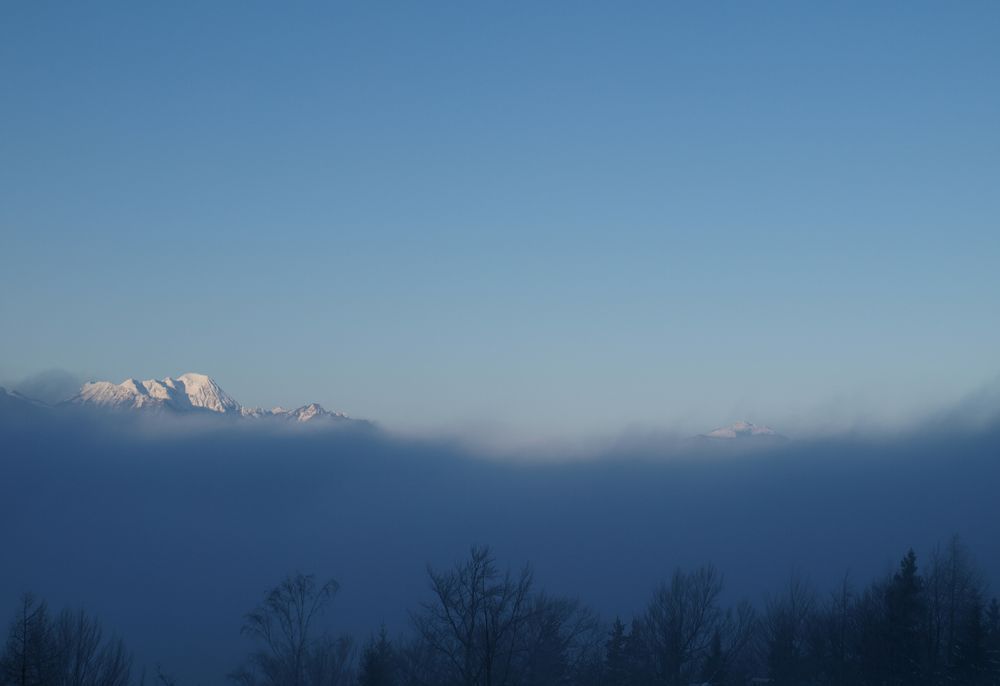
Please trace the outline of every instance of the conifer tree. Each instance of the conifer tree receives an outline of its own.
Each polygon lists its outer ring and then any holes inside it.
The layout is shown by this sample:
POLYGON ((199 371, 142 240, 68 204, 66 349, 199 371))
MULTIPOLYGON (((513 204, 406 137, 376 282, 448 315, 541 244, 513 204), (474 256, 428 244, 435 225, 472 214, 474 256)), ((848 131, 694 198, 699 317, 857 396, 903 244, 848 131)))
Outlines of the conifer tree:
POLYGON ((987 682, 993 686, 1000 686, 1000 602, 994 597, 986 610, 984 619, 986 635, 986 661, 988 678, 987 682))
POLYGON ((986 686, 989 682, 988 636, 981 599, 975 598, 968 609, 964 625, 960 628, 951 662, 950 681, 971 686, 986 686))
POLYGON ((41 686, 51 683, 55 680, 57 665, 56 661, 57 657, 52 628, 46 603, 37 601, 31 593, 25 593, 21 598, 16 615, 11 623, 5 651, 0 660, 0 683, 9 684, 13 686, 41 686))
POLYGON ((903 558, 897 571, 886 589, 886 638, 888 684, 902 686, 916 683, 921 672, 921 640, 920 631, 924 610, 923 580, 918 571, 916 556, 912 548, 903 558))
POLYGON ((628 637, 626 633, 625 626, 621 619, 616 617, 609 634, 609 638, 605 644, 605 683, 609 686, 626 686, 629 682, 628 655, 628 637))
POLYGON ((372 637, 365 647, 361 657, 360 668, 358 680, 359 686, 392 686, 397 683, 397 670, 395 650, 387 635, 386 628, 382 626, 377 637, 372 637))

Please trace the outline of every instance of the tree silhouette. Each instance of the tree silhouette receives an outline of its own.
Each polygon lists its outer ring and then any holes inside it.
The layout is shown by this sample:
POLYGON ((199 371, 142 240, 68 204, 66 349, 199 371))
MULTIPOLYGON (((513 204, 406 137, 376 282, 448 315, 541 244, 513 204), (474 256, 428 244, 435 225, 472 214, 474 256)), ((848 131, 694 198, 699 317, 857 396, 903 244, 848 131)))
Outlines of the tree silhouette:
POLYGON ((469 686, 501 686, 511 683, 518 664, 516 660, 524 650, 520 635, 533 609, 530 600, 532 573, 527 566, 515 577, 510 572, 500 573, 488 547, 473 547, 467 560, 446 573, 428 569, 433 597, 414 618, 416 629, 429 648, 431 654, 441 659, 441 667, 449 682, 469 686))
POLYGON ((372 637, 366 645, 362 653, 358 681, 359 686, 394 686, 397 682, 398 678, 397 674, 398 670, 396 653, 388 637, 384 626, 382 626, 377 637, 372 637))
POLYGON ((903 558, 885 593, 886 599, 886 627, 885 636, 887 655, 888 684, 901 686, 915 683, 921 671, 921 623, 925 612, 924 581, 918 573, 916 554, 911 548, 903 558))
POLYGON ((324 638, 317 639, 313 637, 314 622, 335 596, 340 584, 331 579, 318 585, 314 575, 298 573, 286 578, 266 593, 263 603, 244 617, 243 633, 259 641, 263 646, 251 654, 249 664, 230 675, 233 679, 246 685, 263 684, 271 686, 310 686, 324 676, 333 677, 342 659, 344 644, 324 638))

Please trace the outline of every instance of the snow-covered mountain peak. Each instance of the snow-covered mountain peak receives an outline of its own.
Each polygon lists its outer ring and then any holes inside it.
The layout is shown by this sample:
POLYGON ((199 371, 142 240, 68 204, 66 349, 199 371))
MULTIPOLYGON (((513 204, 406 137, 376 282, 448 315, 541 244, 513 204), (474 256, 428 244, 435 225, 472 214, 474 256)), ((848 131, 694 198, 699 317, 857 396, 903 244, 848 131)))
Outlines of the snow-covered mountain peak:
POLYGON ((777 437, 780 435, 769 427, 762 425, 758 425, 745 421, 740 421, 728 426, 718 428, 704 435, 710 438, 725 439, 734 439, 746 437, 765 436, 777 437))
POLYGON ((144 386, 137 379, 133 378, 128 378, 119 384, 123 389, 129 392, 134 393, 141 393, 140 386, 144 386))
POLYGON ((69 402, 109 407, 123 407, 138 408, 157 403, 156 399, 151 397, 144 383, 140 383, 135 379, 129 378, 118 384, 106 381, 88 382, 83 385, 78 395, 69 402))
POLYGON ((161 380, 152 379, 141 381, 130 377, 118 384, 106 381, 85 383, 78 394, 70 400, 70 404, 87 405, 117 409, 149 409, 179 411, 208 411, 222 415, 255 418, 275 417, 298 422, 310 422, 318 419, 329 420, 348 420, 348 416, 339 412, 330 412, 317 403, 312 403, 293 410, 286 410, 280 407, 269 410, 258 408, 244 407, 223 390, 210 376, 201 373, 189 372, 175 377, 167 377, 161 380))
POLYGON ((193 407, 205 408, 220 413, 241 413, 242 406, 230 396, 209 376, 202 374, 189 372, 181 375, 176 379, 165 379, 164 383, 173 382, 172 386, 176 388, 179 385, 193 407))
POLYGON ((349 419, 345 414, 338 412, 330 412, 317 403, 311 403, 306 405, 285 413, 289 418, 299 422, 305 422, 319 419, 332 420, 349 419))
POLYGON ((161 380, 150 379, 141 382, 130 377, 118 384, 105 381, 90 382, 83 385, 80 392, 71 402, 78 404, 87 404, 108 407, 137 409, 145 407, 170 408, 178 411, 198 408, 220 413, 240 413, 242 407, 206 374, 188 373, 175 378, 168 377, 161 380))

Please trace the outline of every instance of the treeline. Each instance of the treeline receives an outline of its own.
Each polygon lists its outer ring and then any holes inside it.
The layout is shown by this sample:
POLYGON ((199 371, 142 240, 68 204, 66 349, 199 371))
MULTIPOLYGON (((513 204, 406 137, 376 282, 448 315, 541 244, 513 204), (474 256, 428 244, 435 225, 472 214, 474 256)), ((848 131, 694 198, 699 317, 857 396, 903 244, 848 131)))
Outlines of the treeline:
MULTIPOLYGON (((922 567, 911 550, 892 573, 856 589, 847 577, 833 592, 820 593, 795 577, 757 608, 746 602, 724 605, 722 576, 711 566, 677 571, 654 590, 644 611, 634 618, 605 623, 579 601, 547 594, 537 588, 530 568, 501 571, 488 548, 473 548, 467 560, 446 571, 429 570, 429 598, 411 612, 411 628, 406 634, 391 638, 384 629, 359 646, 350 636, 333 636, 318 629, 320 616, 330 610, 339 585, 300 573, 282 580, 244 619, 243 632, 257 646, 228 678, 241 686, 589 686, 788 685, 1000 685, 1000 607, 958 539, 931 554, 922 567)), ((12 621, 0 665, 2 686, 128 686, 147 682, 175 686, 175 680, 165 671, 136 670, 120 638, 106 636, 99 622, 83 613, 66 610, 53 617, 44 603, 26 595, 12 621)))

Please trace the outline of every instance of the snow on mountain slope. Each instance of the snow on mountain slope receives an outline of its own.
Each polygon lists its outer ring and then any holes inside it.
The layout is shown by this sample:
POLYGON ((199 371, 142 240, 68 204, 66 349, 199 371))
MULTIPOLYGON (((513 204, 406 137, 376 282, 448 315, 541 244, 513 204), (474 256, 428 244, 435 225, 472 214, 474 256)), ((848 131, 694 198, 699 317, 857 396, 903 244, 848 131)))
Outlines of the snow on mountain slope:
POLYGON ((312 422, 358 421, 341 412, 330 412, 317 403, 311 403, 292 410, 277 407, 267 410, 260 408, 242 408, 241 413, 243 417, 260 418, 272 418, 301 423, 312 422))
POLYGON ((177 377, 140 381, 130 378, 118 384, 106 381, 99 381, 84 384, 79 393, 68 402, 77 405, 87 405, 113 409, 139 410, 208 411, 222 415, 255 418, 275 417, 300 422, 340 420, 350 419, 346 414, 324 410, 317 402, 289 411, 278 407, 271 410, 244 407, 229 395, 209 376, 197 373, 186 373, 177 377))
POLYGON ((757 437, 769 437, 777 439, 785 438, 769 427, 762 425, 756 425, 752 423, 744 421, 740 421, 728 426, 716 429, 703 435, 708 438, 730 440, 757 437))
POLYGON ((241 413, 242 406, 220 388, 215 381, 206 375, 194 373, 186 373, 175 379, 165 378, 164 383, 183 392, 191 406, 210 410, 221 413, 241 413))
MULTIPOLYGON (((138 408, 161 405, 165 402, 166 398, 151 396, 145 384, 141 384, 137 380, 129 378, 119 384, 103 381, 84 383, 78 395, 68 401, 73 404, 89 404, 105 407, 126 408, 138 408)), ((149 384, 158 383, 150 381, 149 384)))
POLYGON ((284 413, 288 418, 298 422, 306 422, 319 420, 324 421, 336 421, 348 419, 347 415, 340 412, 330 412, 317 403, 311 403, 309 404, 284 413))

